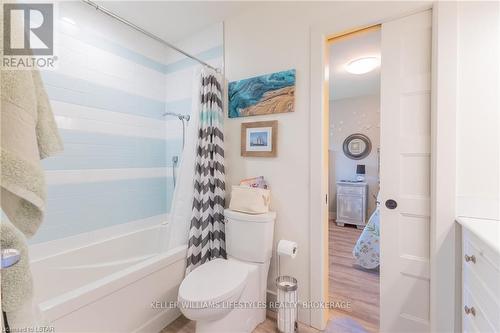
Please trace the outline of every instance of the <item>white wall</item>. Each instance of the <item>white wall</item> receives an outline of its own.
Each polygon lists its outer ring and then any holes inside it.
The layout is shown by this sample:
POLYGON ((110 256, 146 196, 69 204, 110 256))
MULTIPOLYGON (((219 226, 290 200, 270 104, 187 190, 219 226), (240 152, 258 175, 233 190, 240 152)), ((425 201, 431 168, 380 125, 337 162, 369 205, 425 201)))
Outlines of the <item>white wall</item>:
MULTIPOLYGON (((225 124, 227 180, 228 186, 237 183, 241 178, 258 175, 263 175, 270 182, 272 193, 272 209, 278 213, 275 230, 275 242, 280 239, 290 239, 298 242, 299 248, 297 257, 293 260, 281 260, 282 273, 292 275, 298 279, 300 301, 310 300, 310 207, 310 134, 309 125, 311 112, 321 112, 317 110, 310 110, 310 28, 315 25, 335 21, 345 29, 353 28, 352 18, 363 13, 371 13, 363 17, 377 17, 381 20, 401 15, 423 7, 423 3, 413 2, 283 2, 275 3, 260 3, 252 9, 225 20, 225 71, 227 79, 231 81, 293 68, 297 71, 295 112, 286 114, 271 115, 232 119, 226 119, 225 124), (265 120, 278 120, 278 156, 274 158, 240 158, 240 127, 242 122, 262 121, 265 120)), ((275 290, 273 279, 277 273, 273 258, 268 281, 268 289, 275 290)), ((310 323, 309 311, 303 309, 298 312, 300 321, 310 323)), ((316 257, 321 260, 322 256, 319 252, 316 257)), ((331 31, 337 33, 343 30, 331 31)))
POLYGON ((374 211, 376 199, 374 198, 378 193, 379 188, 378 161, 378 154, 377 150, 380 146, 380 95, 372 95, 368 96, 361 96, 350 98, 330 100, 330 138, 329 161, 329 212, 336 212, 336 182, 342 180, 354 180, 356 176, 356 164, 364 164, 366 171, 365 180, 368 184, 369 188, 368 205, 368 216, 374 211), (352 160, 345 156, 342 149, 343 143, 346 137, 356 133, 361 133, 367 135, 372 144, 372 149, 370 153, 366 158, 358 160, 352 160))
MULTIPOLYGON (((309 278, 310 256, 309 228, 312 223, 309 219, 309 185, 310 175, 309 160, 310 114, 320 110, 309 110, 310 86, 310 29, 316 26, 337 27, 333 34, 353 28, 353 17, 376 23, 422 7, 422 3, 408 2, 324 2, 320 3, 261 3, 253 9, 225 21, 225 48, 226 74, 229 81, 290 68, 297 69, 296 112, 289 114, 226 120, 226 159, 229 185, 246 176, 261 174, 267 177, 271 184, 273 193, 273 208, 278 214, 275 239, 288 238, 299 242, 299 253, 294 262, 282 262, 282 271, 298 278, 300 300, 308 300, 310 288, 309 278), (239 154, 240 123, 244 121, 255 121, 277 119, 279 123, 278 157, 273 159, 241 158, 239 154)), ((474 107, 466 108, 466 103, 461 103, 458 118, 458 184, 457 196, 472 199, 490 198, 490 202, 498 202, 498 169, 498 137, 493 133, 498 133, 498 60, 498 3, 460 3, 461 23, 460 53, 465 55, 460 60, 462 98, 469 96, 469 101, 477 100, 474 107), (479 156, 476 147, 465 142, 464 136, 469 141, 489 142, 492 154, 479 156), (490 64, 489 73, 478 80, 464 80, 476 76, 473 69, 484 64, 490 64), (491 176, 492 180, 482 180, 478 183, 474 183, 475 178, 491 176), (489 162, 490 167, 484 172, 479 164, 489 162), (463 30, 477 31, 474 36, 463 30), (467 23, 474 15, 478 15, 473 22, 467 23), (479 99, 490 101, 485 106, 479 99), (473 117, 474 112, 479 113, 480 117, 473 117)), ((300 311, 300 320, 308 322, 306 312, 300 311)), ((458 213, 471 214, 462 208, 458 208, 458 213)), ((273 264, 270 276, 274 276, 275 270, 273 264)), ((268 288, 274 289, 270 278, 268 288)), ((450 163, 450 168, 457 167, 450 163)), ((495 205, 490 210, 495 212, 495 205)))
POLYGON ((458 7, 458 32, 459 36, 458 47, 458 99, 457 122, 457 215, 500 219, 500 64, 500 4, 496 2, 461 2, 458 7))
POLYGON ((500 6, 498 2, 441 2, 435 5, 433 30, 435 35, 434 45, 433 84, 433 110, 432 114, 433 136, 433 167, 437 167, 432 184, 435 195, 433 202, 431 232, 431 330, 438 332, 461 331, 461 321, 462 317, 460 268, 461 262, 461 233, 454 220, 457 215, 499 219, 499 176, 500 168, 499 159, 500 151, 499 132, 500 128, 499 91, 500 62, 499 57, 500 33, 500 6))

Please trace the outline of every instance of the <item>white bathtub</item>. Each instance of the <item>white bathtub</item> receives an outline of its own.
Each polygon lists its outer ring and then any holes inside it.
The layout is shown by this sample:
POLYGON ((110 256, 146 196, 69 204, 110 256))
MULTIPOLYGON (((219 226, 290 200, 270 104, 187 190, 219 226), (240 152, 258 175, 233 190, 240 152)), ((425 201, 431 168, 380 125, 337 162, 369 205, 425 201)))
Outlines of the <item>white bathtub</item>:
POLYGON ((32 269, 35 287, 35 300, 39 305, 43 318, 59 332, 158 332, 180 314, 179 309, 165 307, 155 308, 151 305, 156 302, 168 302, 177 300, 178 288, 183 278, 185 266, 186 246, 181 246, 163 253, 159 250, 161 241, 166 240, 166 225, 152 225, 96 241, 87 244, 56 251, 57 246, 36 245, 39 253, 43 253, 44 257, 32 259, 32 269), (48 253, 47 247, 58 253, 48 253))

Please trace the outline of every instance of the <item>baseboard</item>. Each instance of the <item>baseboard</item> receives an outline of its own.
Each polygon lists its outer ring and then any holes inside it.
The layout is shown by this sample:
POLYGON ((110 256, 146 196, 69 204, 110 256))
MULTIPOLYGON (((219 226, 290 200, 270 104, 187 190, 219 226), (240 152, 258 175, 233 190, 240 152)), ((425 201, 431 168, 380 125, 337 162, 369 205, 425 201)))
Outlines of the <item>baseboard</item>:
POLYGON ((270 303, 276 303, 277 301, 277 294, 276 292, 271 290, 267 290, 266 295, 266 299, 267 311, 271 311, 276 312, 276 308, 274 306, 270 306, 270 303))
POLYGON ((336 214, 337 216, 336 212, 332 211, 329 211, 329 219, 336 219, 336 214))
POLYGON ((161 312, 137 329, 132 333, 143 333, 160 332, 167 326, 180 316, 182 314, 178 308, 172 308, 161 312))

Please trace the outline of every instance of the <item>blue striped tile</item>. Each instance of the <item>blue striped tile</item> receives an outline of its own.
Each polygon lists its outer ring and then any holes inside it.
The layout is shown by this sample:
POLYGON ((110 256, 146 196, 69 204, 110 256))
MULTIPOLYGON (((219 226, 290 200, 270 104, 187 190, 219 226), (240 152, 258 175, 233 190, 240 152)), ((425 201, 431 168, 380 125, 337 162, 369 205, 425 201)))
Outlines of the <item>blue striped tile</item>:
POLYGON ((171 155, 179 153, 181 145, 181 138, 174 140, 168 140, 123 136, 61 129, 60 131, 64 144, 64 152, 41 161, 45 170, 94 169, 123 168, 143 168, 166 167, 171 166, 171 155))
POLYGON ((166 108, 165 102, 136 95, 117 89, 112 88, 84 80, 49 71, 43 71, 42 76, 49 98, 53 100, 90 107, 96 108, 157 119, 163 119, 163 114, 166 108))
MULTIPOLYGON (((164 73, 169 74, 181 70, 185 69, 192 66, 199 65, 196 61, 186 57, 187 58, 166 65, 164 73)), ((223 45, 218 46, 214 47, 202 52, 195 54, 196 57, 202 60, 206 61, 218 58, 222 58, 223 54, 223 45)))
POLYGON ((140 53, 123 46, 111 40, 101 36, 92 33, 87 31, 88 32, 81 32, 74 37, 85 43, 95 47, 126 59, 143 66, 162 73, 165 73, 166 65, 163 63, 146 56, 140 53))
POLYGON ((139 179, 92 183, 56 185, 48 186, 47 212, 44 223, 36 235, 30 242, 31 244, 74 235, 94 230, 166 213, 169 211, 173 192, 172 178, 152 178, 150 179, 139 179))
MULTIPOLYGON (((102 36, 97 35, 90 32, 81 32, 76 36, 72 36, 89 45, 111 53, 145 67, 165 74, 174 72, 198 64, 197 62, 191 59, 187 58, 169 64, 165 64, 119 44, 102 36)), ((218 45, 207 50, 194 54, 198 58, 205 61, 218 58, 223 56, 223 45, 218 45)))
POLYGON ((184 99, 174 100, 166 103, 166 109, 169 113, 170 112, 185 114, 191 114, 192 103, 192 99, 190 98, 186 98, 184 99))

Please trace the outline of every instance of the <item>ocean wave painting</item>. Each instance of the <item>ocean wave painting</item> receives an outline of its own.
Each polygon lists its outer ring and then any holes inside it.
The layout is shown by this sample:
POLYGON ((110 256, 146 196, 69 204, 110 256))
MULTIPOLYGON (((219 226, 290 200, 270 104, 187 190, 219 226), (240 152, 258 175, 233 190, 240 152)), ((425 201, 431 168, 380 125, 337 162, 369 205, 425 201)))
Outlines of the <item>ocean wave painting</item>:
POLYGON ((230 82, 228 86, 229 106, 229 117, 231 118, 260 115, 277 113, 294 112, 295 86, 296 70, 291 70, 283 71, 241 80, 239 81, 230 82))

